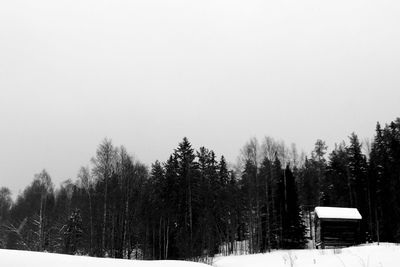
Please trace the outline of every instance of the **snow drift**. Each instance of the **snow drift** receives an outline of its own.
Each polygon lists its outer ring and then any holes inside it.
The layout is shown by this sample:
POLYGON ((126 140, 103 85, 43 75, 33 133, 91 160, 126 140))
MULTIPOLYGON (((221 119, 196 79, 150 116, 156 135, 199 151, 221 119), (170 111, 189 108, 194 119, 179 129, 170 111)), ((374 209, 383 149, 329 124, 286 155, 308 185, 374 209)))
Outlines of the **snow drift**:
POLYGON ((271 253, 250 255, 221 257, 214 259, 214 267, 244 267, 249 266, 256 267, 260 266, 283 267, 400 267, 400 246, 385 243, 379 245, 366 245, 341 249, 311 250, 296 250, 276 251, 271 253))
POLYGON ((13 250, 8 250, 0 249, 0 267, 30 267, 34 266, 43 267, 74 267, 78 266, 93 267, 203 267, 210 266, 204 264, 185 261, 148 261, 126 260, 121 259, 99 258, 83 256, 75 256, 59 254, 36 252, 13 250))
MULTIPOLYGON (((393 244, 384 243, 379 245, 373 244, 341 249, 311 250, 294 250, 278 251, 262 254, 236 256, 218 257, 214 259, 214 267, 241 267, 252 266, 256 267, 260 266, 283 267, 396 267, 400 266, 400 246, 393 244)), ((126 267, 130 266, 137 267, 205 267, 210 265, 185 261, 144 261, 89 257, 83 256, 74 256, 58 254, 0 249, 0 267, 25 267, 23 266, 57 267, 85 266, 90 267, 126 267)))

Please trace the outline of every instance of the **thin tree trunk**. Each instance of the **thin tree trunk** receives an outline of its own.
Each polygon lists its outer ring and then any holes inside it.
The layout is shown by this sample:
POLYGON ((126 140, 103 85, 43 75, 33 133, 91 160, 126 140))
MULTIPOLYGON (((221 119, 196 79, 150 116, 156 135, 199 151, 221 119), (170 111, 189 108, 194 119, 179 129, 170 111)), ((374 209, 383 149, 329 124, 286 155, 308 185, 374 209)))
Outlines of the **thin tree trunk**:
POLYGON ((375 213, 376 227, 376 231, 378 246, 380 242, 380 230, 378 214, 377 209, 377 204, 375 204, 375 213))
POLYGON ((90 222, 90 249, 89 249, 91 257, 93 254, 93 221, 92 208, 92 204, 91 195, 89 191, 91 189, 88 189, 89 203, 90 222))
POLYGON ((107 198, 108 180, 106 176, 105 181, 105 185, 104 202, 103 219, 102 237, 102 254, 104 257, 105 253, 105 245, 106 231, 106 227, 107 209, 107 198))
MULTIPOLYGON (((125 246, 127 242, 127 237, 129 222, 129 194, 130 190, 129 183, 129 179, 127 182, 126 196, 125 205, 125 209, 123 231, 123 241, 122 239, 123 251, 125 246)), ((129 246, 128 244, 127 247, 129 246)))
POLYGON ((157 259, 155 257, 155 242, 156 244, 155 239, 155 225, 153 225, 152 230, 153 239, 152 240, 152 260, 153 260, 157 259))
POLYGON ((147 224, 146 223, 145 230, 145 239, 143 251, 143 257, 141 258, 146 259, 147 259, 147 250, 148 244, 149 228, 147 224))
POLYGON ((270 252, 270 217, 269 200, 269 195, 268 180, 268 176, 266 176, 266 229, 266 239, 267 245, 266 247, 268 252, 270 252))
POLYGON ((43 202, 43 194, 41 197, 40 209, 39 220, 39 251, 43 251, 43 219, 43 202))
POLYGON ((115 217, 113 213, 112 216, 112 223, 111 240, 111 250, 110 254, 112 258, 115 258, 115 217))
MULTIPOLYGON (((278 227, 278 223, 277 219, 278 213, 276 205, 276 200, 275 202, 276 195, 274 195, 274 193, 276 190, 276 184, 272 184, 272 183, 276 182, 273 180, 277 177, 274 177, 273 173, 273 169, 271 165, 270 171, 271 177, 271 198, 272 212, 272 216, 273 220, 272 220, 274 228, 274 233, 278 233, 276 231, 278 227)), ((278 248, 279 248, 279 240, 277 240, 276 239, 278 248)))
POLYGON ((159 240, 158 244, 159 242, 158 246, 159 250, 159 255, 158 259, 161 260, 162 254, 162 250, 161 252, 162 246, 161 242, 162 238, 161 240, 162 224, 162 217, 160 217, 159 228, 159 240))
POLYGON ((168 258, 168 254, 169 238, 169 219, 168 217, 167 224, 166 239, 166 243, 165 256, 165 260, 169 259, 168 258))
POLYGON ((283 211, 287 212, 287 188, 286 175, 286 171, 283 172, 284 180, 284 206, 285 210, 283 211))
POLYGON ((261 235, 260 233, 261 229, 260 225, 261 225, 260 215, 259 206, 259 202, 258 187, 259 189, 258 183, 257 166, 256 164, 255 183, 255 191, 254 189, 256 204, 256 214, 255 212, 256 218, 255 230, 256 238, 256 244, 255 249, 257 253, 260 252, 261 235))
POLYGON ((351 207, 355 207, 354 204, 352 190, 351 182, 350 179, 351 179, 349 170, 350 169, 346 168, 347 178, 348 189, 349 191, 350 205, 351 207))
POLYGON ((191 182, 190 175, 188 175, 188 181, 189 179, 188 188, 188 197, 189 215, 190 239, 190 255, 188 256, 192 257, 192 248, 193 244, 192 239, 193 241, 192 230, 192 201, 191 186, 191 182))
POLYGON ((367 190, 368 200, 369 216, 369 233, 372 237, 373 226, 372 217, 372 208, 371 201, 370 184, 370 178, 368 174, 367 179, 367 190))

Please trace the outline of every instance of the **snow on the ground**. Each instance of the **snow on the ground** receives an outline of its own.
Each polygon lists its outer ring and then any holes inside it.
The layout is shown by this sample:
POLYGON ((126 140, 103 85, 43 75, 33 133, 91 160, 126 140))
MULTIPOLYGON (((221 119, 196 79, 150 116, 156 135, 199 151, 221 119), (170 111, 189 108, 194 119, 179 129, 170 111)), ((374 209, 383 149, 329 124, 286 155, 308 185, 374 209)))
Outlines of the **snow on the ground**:
MULTIPOLYGON (((272 267, 400 267, 400 246, 394 244, 382 243, 380 245, 374 244, 341 249, 311 250, 297 250, 275 251, 270 253, 250 255, 219 257, 215 258, 213 266, 218 267, 245 267, 247 266, 256 267, 260 266, 265 267, 271 266, 272 267)), ((69 267, 74 266, 97 267, 204 267, 209 266, 204 264, 185 261, 143 261, 88 257, 36 252, 9 250, 0 249, 0 267, 23 267, 27 266, 54 267, 69 267)))
POLYGON ((0 249, 0 267, 36 267, 34 266, 42 267, 76 267, 80 266, 91 267, 205 267, 210 265, 185 261, 148 261, 126 260, 121 259, 99 258, 80 256, 75 256, 58 254, 26 251, 0 249))
POLYGON ((295 250, 275 251, 270 253, 250 255, 235 256, 219 257, 214 259, 213 267, 244 267, 248 266, 255 267, 269 267, 267 266, 276 267, 400 267, 400 246, 386 243, 381 243, 380 245, 374 244, 360 246, 341 249, 309 250, 295 250))

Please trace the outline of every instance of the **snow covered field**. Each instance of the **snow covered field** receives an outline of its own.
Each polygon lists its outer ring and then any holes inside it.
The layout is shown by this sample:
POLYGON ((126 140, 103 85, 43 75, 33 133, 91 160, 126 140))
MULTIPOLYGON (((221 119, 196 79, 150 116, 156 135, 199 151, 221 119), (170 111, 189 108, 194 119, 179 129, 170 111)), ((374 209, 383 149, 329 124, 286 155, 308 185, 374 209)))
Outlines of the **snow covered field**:
MULTIPOLYGON (((219 257, 215 258, 213 266, 218 267, 237 267, 256 266, 287 267, 400 267, 400 246, 392 244, 377 244, 333 250, 301 250, 279 251, 263 254, 236 256, 219 257)), ((92 267, 126 267, 130 266, 137 267, 205 267, 209 265, 197 263, 181 261, 145 261, 123 260, 104 258, 98 258, 79 256, 73 256, 57 254, 0 249, 0 267, 25 267, 23 266, 57 267, 83 266, 92 267)))
POLYGON ((206 267, 210 265, 184 261, 142 261, 128 260, 104 258, 99 258, 80 256, 74 256, 58 254, 36 252, 0 249, 0 267, 75 267, 81 266, 90 267, 206 267))
POLYGON ((255 267, 259 266, 284 267, 400 267, 400 246, 385 243, 378 245, 374 244, 335 250, 331 249, 321 250, 301 250, 279 251, 263 254, 221 257, 214 259, 214 267, 243 267, 250 266, 255 267))

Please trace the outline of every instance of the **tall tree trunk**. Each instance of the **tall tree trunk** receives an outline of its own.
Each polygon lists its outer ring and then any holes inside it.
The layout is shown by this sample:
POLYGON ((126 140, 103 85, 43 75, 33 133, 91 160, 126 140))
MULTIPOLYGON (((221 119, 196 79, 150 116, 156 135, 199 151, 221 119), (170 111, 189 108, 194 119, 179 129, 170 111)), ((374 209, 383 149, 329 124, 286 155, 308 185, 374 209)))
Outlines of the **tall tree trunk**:
POLYGON ((152 260, 155 260, 156 259, 155 254, 155 242, 156 244, 155 239, 155 227, 156 227, 153 223, 152 232, 152 260))
MULTIPOLYGON (((272 166, 270 170, 271 178, 271 195, 272 217, 272 224, 274 228, 273 230, 276 236, 278 232, 277 231, 279 226, 278 219, 278 214, 276 200, 276 180, 275 182, 276 177, 274 177, 273 169, 272 166)), ((279 249, 279 239, 277 239, 277 246, 279 249)))
POLYGON ((122 246, 123 246, 122 250, 125 251, 125 245, 127 249, 130 246, 128 245, 127 244, 127 238, 129 222, 129 198, 130 194, 129 179, 127 182, 126 194, 125 205, 124 221, 123 226, 123 233, 122 246))
POLYGON ((112 258, 115 258, 115 235, 116 237, 115 233, 116 229, 115 222, 115 215, 113 211, 112 216, 112 223, 111 240, 111 249, 110 254, 112 258))
POLYGON ((188 179, 188 199, 189 215, 189 219, 190 243, 190 255, 188 256, 192 257, 193 242, 192 227, 192 200, 191 183, 191 179, 190 174, 189 172, 188 179))
POLYGON ((159 242, 158 246, 159 250, 159 255, 158 259, 161 260, 162 254, 162 242, 161 244, 162 238, 162 216, 160 217, 159 228, 159 240, 158 244, 159 242))
POLYGON ((169 240, 169 217, 167 221, 166 237, 166 241, 165 254, 165 260, 169 259, 168 258, 168 254, 169 240))
POLYGON ((376 229, 376 233, 378 245, 379 245, 380 241, 380 230, 379 221, 377 207, 377 203, 375 203, 375 219, 376 229))
POLYGON ((44 229, 43 231, 43 226, 44 206, 44 198, 42 193, 40 206, 39 223, 39 251, 43 251, 43 241, 44 233, 43 235, 44 229))
POLYGON ((107 198, 108 180, 106 176, 105 181, 105 185, 104 202, 103 219, 102 237, 102 246, 101 248, 102 254, 104 257, 105 253, 106 232, 106 228, 107 210, 107 198))
POLYGON ((93 254, 93 221, 92 204, 91 195, 89 191, 91 189, 88 189, 89 203, 90 222, 90 247, 89 252, 92 257, 93 254))
POLYGON ((368 201, 369 219, 369 232, 370 236, 372 236, 373 228, 373 224, 372 219, 373 221, 372 208, 370 186, 370 178, 368 174, 367 179, 367 193, 368 201))
POLYGON ((266 247, 268 252, 270 252, 270 216, 269 198, 268 178, 268 176, 266 176, 266 177, 266 244, 267 242, 266 247))
POLYGON ((355 207, 354 205, 352 189, 351 181, 350 172, 348 168, 348 167, 346 168, 347 182, 349 193, 349 197, 350 205, 351 207, 355 207))
MULTIPOLYGON (((256 204, 256 214, 255 212, 256 218, 256 227, 255 225, 256 231, 255 230, 256 237, 256 244, 255 248, 257 253, 260 252, 261 236, 261 223, 260 212, 259 197, 258 190, 259 188, 257 171, 256 171, 255 175, 255 191, 254 189, 256 204)), ((257 167, 256 165, 256 169, 257 170, 257 167)))
POLYGON ((283 172, 284 180, 284 210, 286 214, 287 211, 287 186, 286 175, 286 171, 283 172))

